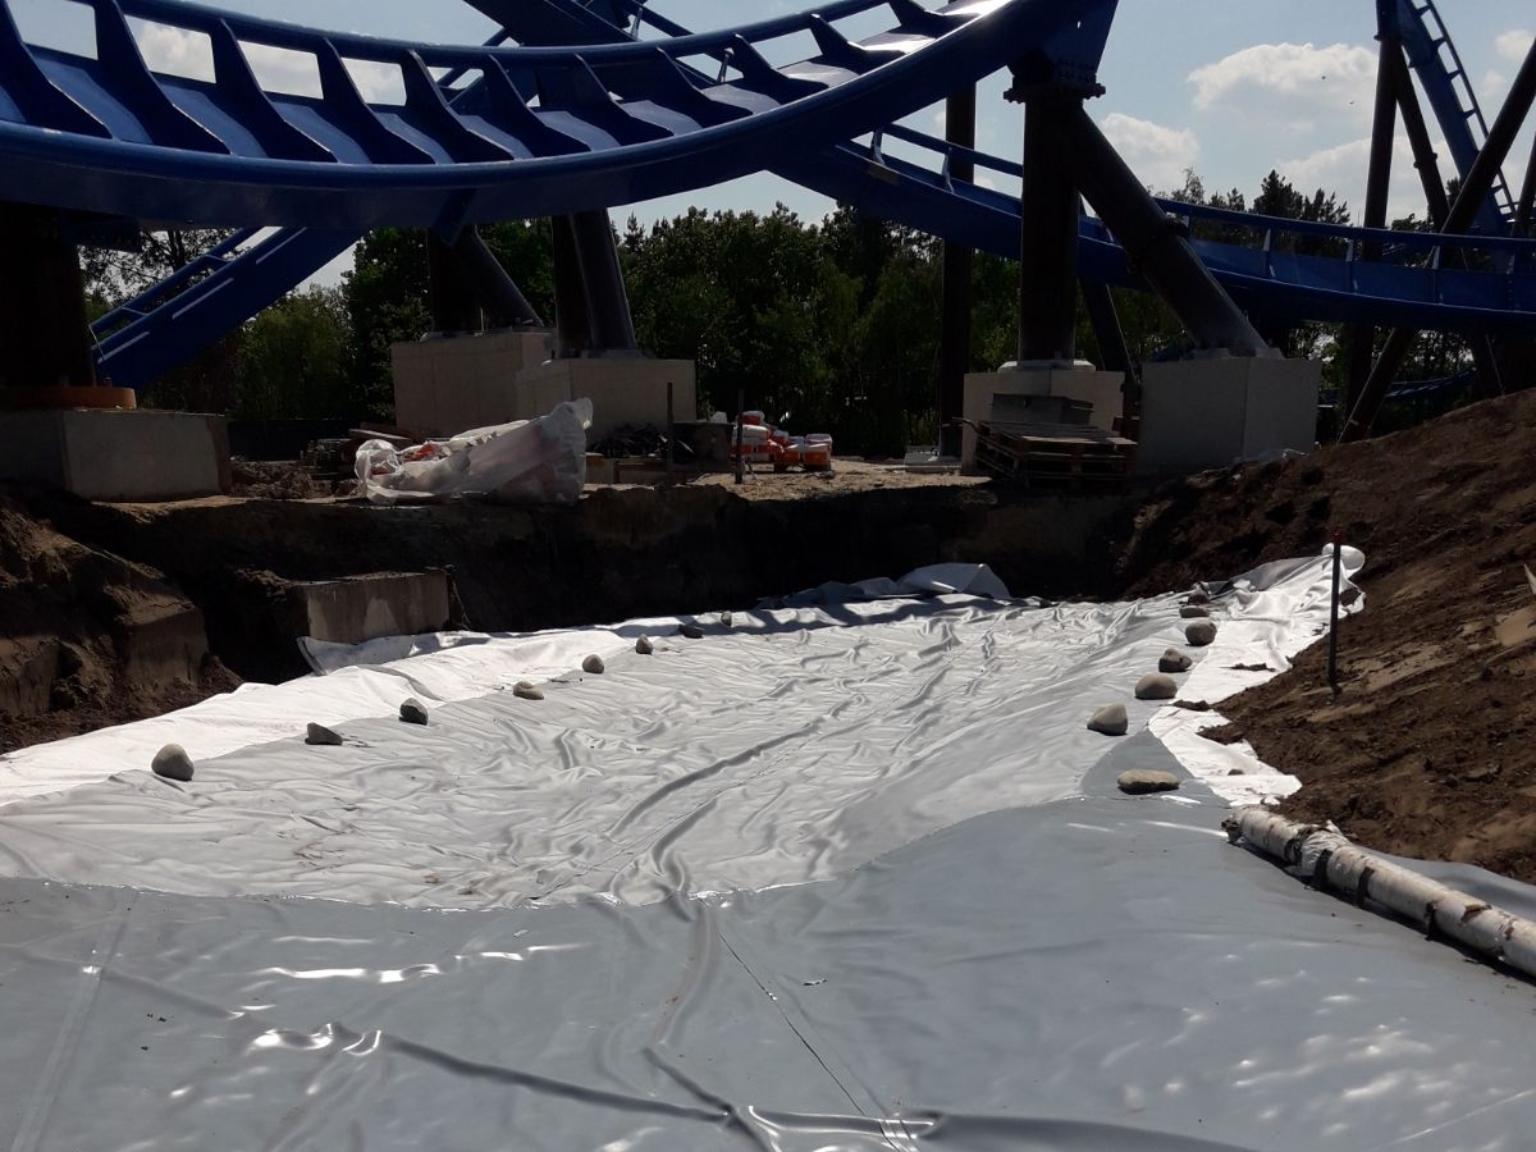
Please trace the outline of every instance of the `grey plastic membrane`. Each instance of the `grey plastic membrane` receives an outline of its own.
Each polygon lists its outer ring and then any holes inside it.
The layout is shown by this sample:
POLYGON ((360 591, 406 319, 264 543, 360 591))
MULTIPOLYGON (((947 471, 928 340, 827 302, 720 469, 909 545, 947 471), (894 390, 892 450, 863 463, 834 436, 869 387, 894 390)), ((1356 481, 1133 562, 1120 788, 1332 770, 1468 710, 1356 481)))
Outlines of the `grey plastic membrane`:
MULTIPOLYGON (((1536 1120, 1530 1053, 1536 990, 1394 922, 1307 888, 1222 834, 1224 775, 1198 780, 1145 728, 1158 708, 1126 697, 1181 629, 1174 596, 1127 605, 1042 605, 946 597, 744 612, 698 641, 663 637, 656 657, 608 656, 605 676, 556 676, 542 702, 449 693, 520 668, 495 642, 303 683, 383 700, 408 689, 434 701, 426 728, 383 718, 346 721, 347 748, 305 747, 300 690, 254 694, 264 730, 288 710, 295 735, 201 761, 190 785, 161 782, 139 767, 72 765, 68 746, 31 762, 91 783, 0 807, 0 1148, 16 1152, 347 1149, 720 1150, 959 1152, 1218 1149, 1507 1151, 1529 1147, 1536 1120), (1114 778, 1132 766, 1188 776, 1181 792, 1143 799, 1119 794, 1114 778), (1085 731, 1092 706, 1127 699, 1134 736, 1116 741, 1085 731)), ((1224 664, 1280 661, 1316 626, 1318 565, 1309 561, 1216 610, 1224 636, 1182 684, 1217 683, 1224 664)), ((1470 869, 1431 869, 1511 911, 1536 907, 1533 891, 1470 869)), ((564 661, 588 642, 571 636, 537 641, 564 661)))
POLYGON ((1085 798, 976 816, 827 882, 622 908, 592 899, 555 907, 456 912, 313 901, 199 898, 21 880, 0 882, 0 997, 7 1025, 0 1047, 0 1146, 16 1149, 780 1149, 790 1152, 849 1150, 1512 1149, 1527 1147, 1536 1101, 1530 1080, 1532 990, 1395 924, 1308 889, 1221 836, 1222 805, 1118 796, 1112 775, 1127 763, 1159 765, 1160 748, 1142 735, 1088 775, 1085 798))

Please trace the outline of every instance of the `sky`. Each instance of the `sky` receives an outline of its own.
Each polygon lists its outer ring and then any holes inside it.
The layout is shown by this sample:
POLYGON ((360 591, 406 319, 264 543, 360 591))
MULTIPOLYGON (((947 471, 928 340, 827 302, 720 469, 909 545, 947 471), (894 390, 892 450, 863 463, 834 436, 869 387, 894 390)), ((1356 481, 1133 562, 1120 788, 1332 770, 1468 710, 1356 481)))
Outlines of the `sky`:
MULTIPOLYGON (((1210 191, 1240 189, 1251 199, 1264 175, 1274 168, 1300 188, 1336 191, 1358 221, 1363 200, 1376 66, 1373 0, 1122 0, 1099 77, 1108 93, 1090 104, 1092 115, 1144 182, 1159 191, 1180 186, 1186 169, 1197 171, 1210 191)), ((480 42, 493 31, 488 19, 456 0, 213 0, 219 6, 316 26, 433 42, 480 42)), ((1536 5, 1529 0, 1437 0, 1486 117, 1491 122, 1536 32, 1536 5)), ((832 208, 827 200, 766 173, 707 189, 612 210, 619 224, 632 212, 644 223, 699 208, 771 210, 780 201, 807 219, 818 219, 832 208)), ((700 31, 795 11, 815 0, 763 0, 748 7, 718 0, 652 0, 651 8, 700 31)), ((27 39, 69 46, 90 22, 85 8, 67 0, 0 0, 9 4, 27 39)), ((978 107, 978 148, 1016 160, 1021 152, 1022 112, 1002 99, 1001 77, 982 84, 978 107)), ((1410 152, 1400 130, 1390 206, 1394 216, 1425 212, 1410 152)), ((188 46, 167 29, 143 29, 140 39, 151 62, 187 60, 188 46)), ((1511 185, 1518 192, 1536 125, 1528 122, 1505 170, 1511 185)), ((942 132, 942 110, 931 109, 909 119, 914 128, 942 132)), ((333 283, 351 259, 347 254, 316 279, 333 283)), ((387 78, 359 76, 360 83, 387 86, 387 78)), ((288 62, 274 59, 267 67, 276 76, 288 62)))

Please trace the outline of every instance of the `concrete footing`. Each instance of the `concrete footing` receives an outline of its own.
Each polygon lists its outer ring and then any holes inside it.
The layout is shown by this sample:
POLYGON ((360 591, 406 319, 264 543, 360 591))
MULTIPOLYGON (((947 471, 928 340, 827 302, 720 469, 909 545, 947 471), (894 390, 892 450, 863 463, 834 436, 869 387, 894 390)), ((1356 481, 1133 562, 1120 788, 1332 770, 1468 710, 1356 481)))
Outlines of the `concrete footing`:
POLYGON ((551 332, 518 330, 399 344, 392 346, 397 425, 427 437, 446 437, 474 428, 543 416, 561 402, 587 397, 594 402, 594 422, 588 439, 595 442, 624 424, 665 426, 667 384, 673 385, 676 420, 696 419, 696 372, 694 362, 621 357, 550 360, 551 332))
POLYGON ((539 414, 526 412, 519 404, 515 382, 517 374, 548 359, 553 343, 552 331, 522 329, 463 336, 436 338, 391 346, 397 425, 425 437, 444 438, 475 428, 505 423, 539 414))
POLYGON ((516 383, 517 396, 528 417, 543 414, 562 402, 586 397, 592 400, 594 409, 593 424, 588 434, 589 443, 594 443, 624 425, 652 425, 663 429, 667 422, 667 383, 673 384, 673 406, 676 420, 693 420, 696 416, 696 367, 693 361, 628 358, 593 358, 550 361, 519 373, 516 383))
POLYGON ((413 635, 442 630, 449 624, 451 614, 448 575, 444 572, 380 573, 332 581, 297 584, 290 589, 297 634, 335 643, 354 644, 386 636, 413 635))
POLYGON ((1322 366, 1318 361, 1252 357, 1219 357, 1145 364, 1142 375, 1143 393, 1137 468, 1142 473, 1175 473, 1228 466, 1235 462, 1285 450, 1310 451, 1315 447, 1322 366))
MULTIPOLYGON (((965 376, 962 415, 967 421, 980 422, 992 421, 994 401, 997 396, 1054 396, 1092 403, 1089 426, 1106 431, 1115 431, 1124 411, 1121 373, 1097 371, 1089 367, 1023 366, 990 373, 972 373, 965 376)), ((976 433, 967 426, 962 435, 962 471, 969 475, 975 472, 976 433)))
POLYGON ((222 416, 149 410, 78 409, 13 411, 0 415, 0 480, 21 480, 50 484, 87 499, 106 501, 159 501, 215 495, 230 486, 227 428, 222 416))

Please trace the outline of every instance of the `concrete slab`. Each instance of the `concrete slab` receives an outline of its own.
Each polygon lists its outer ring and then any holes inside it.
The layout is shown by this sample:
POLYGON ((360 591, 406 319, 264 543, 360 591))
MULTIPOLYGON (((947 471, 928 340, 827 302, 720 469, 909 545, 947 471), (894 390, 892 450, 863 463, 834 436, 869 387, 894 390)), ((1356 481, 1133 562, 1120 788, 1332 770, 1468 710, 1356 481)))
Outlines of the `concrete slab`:
MULTIPOLYGON (((1090 426, 1106 431, 1114 431, 1123 414, 1123 374, 1089 369, 1060 367, 1036 368, 1024 367, 989 373, 971 373, 965 377, 962 416, 967 420, 979 422, 991 419, 994 396, 1058 396, 1092 403, 1090 426)), ((962 433, 962 473, 975 474, 975 456, 976 434, 967 426, 962 433)))
POLYGON ((446 437, 475 428, 526 418, 519 410, 514 382, 518 372, 547 360, 553 345, 553 333, 547 330, 509 330, 468 336, 437 338, 391 346, 397 425, 430 437, 446 437))
POLYGON ((1316 445, 1317 408, 1322 366, 1319 362, 1273 358, 1222 357, 1146 364, 1143 370, 1143 402, 1137 468, 1142 473, 1173 473, 1228 466, 1235 461, 1282 450, 1311 451, 1316 445))
POLYGON ((106 501, 154 501, 193 498, 217 494, 226 487, 229 470, 225 418, 206 414, 147 410, 81 409, 18 411, 0 416, 0 479, 34 481, 52 485, 87 499, 106 501))
POLYGON ((667 384, 673 384, 675 418, 680 421, 693 420, 697 411, 695 362, 679 360, 593 358, 552 361, 520 371, 517 378, 518 418, 530 418, 546 413, 558 403, 585 397, 593 401, 595 419, 587 437, 591 444, 624 425, 667 426, 667 384))
POLYGON ((113 640, 123 673, 132 679, 143 683, 164 684, 179 681, 196 682, 208 649, 204 617, 200 609, 181 599, 149 600, 118 616, 113 625, 113 640))
POLYGON ((450 621, 450 590, 446 571, 414 573, 378 573, 332 581, 298 584, 290 590, 298 634, 329 642, 354 644, 386 636, 411 635, 442 630, 450 621))

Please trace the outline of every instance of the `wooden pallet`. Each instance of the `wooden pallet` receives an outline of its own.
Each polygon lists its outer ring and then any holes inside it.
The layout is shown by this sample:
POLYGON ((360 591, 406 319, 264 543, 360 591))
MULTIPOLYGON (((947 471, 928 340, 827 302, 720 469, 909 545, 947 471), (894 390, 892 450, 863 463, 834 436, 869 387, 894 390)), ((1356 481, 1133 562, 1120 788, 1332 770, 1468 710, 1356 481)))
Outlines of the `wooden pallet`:
POLYGON ((1133 471, 1136 443, 1102 430, 1073 425, 977 423, 977 463, 982 469, 999 478, 1015 481, 1029 488, 1058 491, 1113 491, 1124 487, 1133 471))

